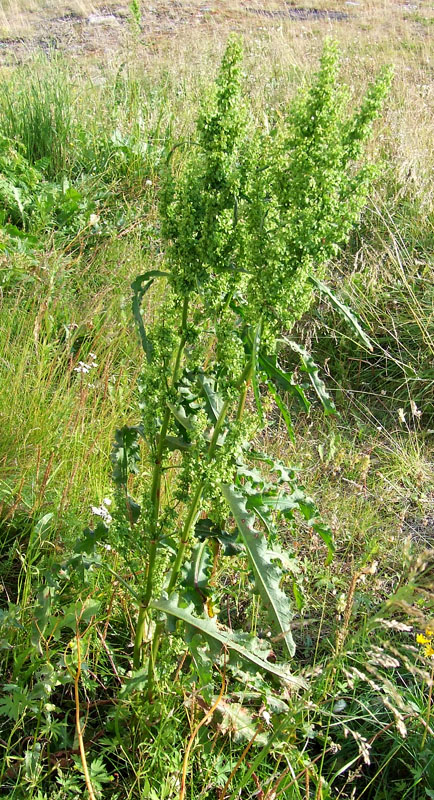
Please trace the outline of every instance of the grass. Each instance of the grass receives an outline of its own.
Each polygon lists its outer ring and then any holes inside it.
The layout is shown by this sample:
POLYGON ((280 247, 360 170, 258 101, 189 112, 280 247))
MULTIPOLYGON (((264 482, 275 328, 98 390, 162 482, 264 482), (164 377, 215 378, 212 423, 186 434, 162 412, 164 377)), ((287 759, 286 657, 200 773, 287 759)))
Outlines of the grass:
MULTIPOLYGON (((238 3, 218 3, 199 28, 178 25, 170 38, 153 29, 145 42, 130 32, 99 60, 92 55, 31 56, 30 63, 4 67, 0 116, 2 133, 22 146, 22 156, 41 173, 25 219, 15 223, 19 234, 9 231, 7 215, 0 224, 0 373, 0 527, 2 551, 2 664, 7 686, 0 709, 1 783, 4 797, 67 800, 86 793, 76 735, 73 678, 77 673, 77 647, 83 652, 80 691, 91 780, 100 798, 177 798, 186 743, 205 710, 182 664, 182 642, 166 643, 158 706, 150 707, 131 669, 135 610, 125 586, 104 568, 86 585, 72 569, 59 607, 49 608, 49 593, 39 594, 84 527, 94 523, 90 508, 113 496, 109 455, 115 429, 138 420, 136 388, 141 359, 131 319, 129 282, 138 274, 162 262, 156 208, 163 147, 189 136, 198 102, 219 60, 229 27, 246 30, 247 86, 257 110, 264 115, 281 106, 311 70, 326 33, 337 34, 344 52, 344 70, 358 96, 380 62, 396 64, 393 92, 371 148, 381 157, 381 169, 372 198, 354 238, 333 269, 332 282, 357 313, 375 343, 372 355, 356 349, 343 323, 322 303, 299 326, 324 368, 341 416, 326 419, 315 409, 309 418, 295 409, 297 445, 288 442, 281 420, 271 419, 264 435, 276 456, 300 467, 304 483, 335 530, 336 554, 331 567, 324 566, 325 553, 307 529, 280 532, 291 539, 299 557, 300 610, 295 625, 298 668, 310 674, 308 692, 300 699, 285 696, 287 707, 271 732, 259 698, 232 696, 232 709, 222 705, 194 739, 187 772, 189 797, 216 798, 230 779, 225 797, 300 798, 423 798, 434 793, 433 733, 424 734, 431 705, 429 690, 431 662, 419 650, 414 637, 432 617, 432 555, 424 555, 433 538, 434 298, 432 289, 434 206, 432 187, 432 37, 420 32, 418 15, 391 13, 390 6, 341 7, 351 15, 347 23, 320 20, 302 24, 241 12, 238 3), (45 614, 63 620, 71 606, 86 621, 40 637, 45 614), (268 739, 243 754, 259 723, 268 739), (413 629, 397 630, 375 622, 376 616, 413 629), (87 628, 85 600, 98 604, 87 628), (372 647, 382 647, 383 663, 372 657, 372 647), (386 655, 399 660, 399 667, 388 667, 386 655), (64 179, 77 195, 65 197, 64 179), (37 214, 41 197, 53 198, 37 214), (239 701, 248 715, 234 715, 239 701)), ((224 561, 228 614, 244 616, 253 630, 261 627, 259 603, 252 601, 248 569, 241 559, 234 568, 224 561)), ((30 5, 1 7, 9 35, 36 28, 30 5)), ((107 567, 128 576, 117 549, 104 553, 107 567)), ((57 8, 34 6, 41 17, 60 13, 57 8)), ((159 295, 150 295, 146 312, 150 321, 159 295)), ((142 488, 138 480, 130 490, 139 495, 142 488)))

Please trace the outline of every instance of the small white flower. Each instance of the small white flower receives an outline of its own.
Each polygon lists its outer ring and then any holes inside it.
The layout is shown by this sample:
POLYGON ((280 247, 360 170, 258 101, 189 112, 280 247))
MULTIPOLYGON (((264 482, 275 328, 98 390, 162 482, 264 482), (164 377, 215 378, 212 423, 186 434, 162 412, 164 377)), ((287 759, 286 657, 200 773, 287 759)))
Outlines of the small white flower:
POLYGON ((149 179, 147 179, 145 183, 145 185, 150 186, 152 186, 152 181, 149 179))
POLYGON ((78 365, 78 366, 74 368, 74 372, 75 371, 80 374, 87 374, 90 370, 90 366, 79 360, 78 365))
POLYGON ((399 408, 398 411, 398 417, 401 422, 402 423, 404 424, 406 420, 405 419, 405 412, 403 408, 399 408))
POLYGON ((99 507, 91 506, 91 510, 94 515, 100 517, 104 523, 109 524, 112 522, 112 518, 110 514, 104 504, 99 507))
POLYGON ((95 226, 99 223, 100 218, 99 215, 95 214, 91 214, 89 218, 89 221, 90 225, 95 226))
POLYGON ((270 713, 266 710, 264 709, 261 714, 261 715, 265 722, 267 726, 270 726, 271 724, 271 717, 270 713))
POLYGON ((422 413, 418 408, 414 400, 410 400, 410 402, 411 412, 414 417, 419 418, 422 416, 422 413))

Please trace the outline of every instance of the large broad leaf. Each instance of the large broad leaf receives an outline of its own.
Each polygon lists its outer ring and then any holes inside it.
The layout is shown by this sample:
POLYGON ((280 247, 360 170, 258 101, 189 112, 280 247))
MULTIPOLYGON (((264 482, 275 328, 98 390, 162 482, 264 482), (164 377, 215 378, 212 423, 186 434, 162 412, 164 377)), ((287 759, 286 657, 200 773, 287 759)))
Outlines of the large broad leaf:
POLYGON ((291 633, 290 626, 293 615, 289 599, 279 586, 284 574, 277 562, 283 565, 289 561, 281 551, 276 548, 270 549, 264 533, 255 529, 255 515, 246 508, 246 499, 234 486, 224 485, 221 490, 232 512, 247 550, 257 588, 271 621, 279 630, 291 656, 295 653, 295 644, 291 633))
POLYGON ((270 651, 264 649, 264 644, 253 635, 232 631, 217 622, 215 617, 196 616, 193 603, 186 607, 180 606, 178 594, 173 594, 169 597, 164 596, 157 600, 152 601, 151 606, 156 610, 165 614, 170 618, 181 621, 190 628, 199 633, 214 646, 234 652, 240 658, 248 662, 262 672, 266 672, 278 678, 286 683, 301 687, 306 685, 302 678, 291 675, 288 669, 283 666, 278 666, 267 660, 267 655, 270 651))
POLYGON ((170 277, 169 273, 158 270, 151 270, 138 276, 131 285, 133 292, 132 307, 133 315, 137 325, 141 342, 148 362, 152 361, 152 346, 150 341, 147 336, 141 312, 141 303, 144 296, 150 288, 157 277, 170 277))
POLYGON ((351 328, 356 337, 371 351, 374 350, 370 339, 362 328, 353 311, 338 298, 327 285, 315 278, 311 277, 308 279, 320 292, 326 296, 335 310, 344 318, 351 328))
POLYGON ((285 338, 284 340, 292 350, 300 356, 304 369, 308 374, 313 387, 321 402, 325 410, 326 414, 332 414, 336 413, 336 408, 326 389, 325 385, 319 374, 319 369, 317 365, 314 361, 310 353, 307 351, 296 342, 285 338))

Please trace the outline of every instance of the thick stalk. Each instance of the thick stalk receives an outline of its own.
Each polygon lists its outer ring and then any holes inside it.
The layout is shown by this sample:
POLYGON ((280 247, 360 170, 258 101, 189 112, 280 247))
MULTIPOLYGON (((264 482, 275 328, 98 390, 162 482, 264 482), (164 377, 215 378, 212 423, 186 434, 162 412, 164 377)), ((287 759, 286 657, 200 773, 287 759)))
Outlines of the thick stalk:
MULTIPOLYGON (((185 552, 200 510, 201 501, 206 481, 201 481, 197 487, 186 517, 182 531, 180 543, 167 586, 168 594, 174 589, 183 563, 185 552)), ((154 678, 154 670, 164 624, 158 623, 154 633, 148 667, 148 699, 152 703, 154 678)), ((224 403, 215 426, 212 438, 210 442, 207 454, 207 464, 211 461, 214 455, 220 433, 225 422, 229 407, 231 401, 227 400, 224 403)), ((237 420, 241 419, 244 407, 247 390, 253 367, 252 359, 249 359, 238 382, 237 386, 241 391, 238 405, 237 420)))
MULTIPOLYGON (((135 669, 139 669, 141 662, 141 651, 147 610, 152 594, 154 571, 156 560, 158 540, 157 536, 160 505, 163 455, 166 446, 165 442, 172 412, 167 408, 164 415, 160 431, 158 445, 155 457, 151 489, 151 502, 152 514, 149 528, 150 536, 150 547, 145 594, 139 612, 134 645, 133 665, 135 669)), ((188 310, 188 297, 184 297, 181 327, 181 333, 171 380, 171 387, 175 386, 179 376, 180 367, 186 342, 188 310)))

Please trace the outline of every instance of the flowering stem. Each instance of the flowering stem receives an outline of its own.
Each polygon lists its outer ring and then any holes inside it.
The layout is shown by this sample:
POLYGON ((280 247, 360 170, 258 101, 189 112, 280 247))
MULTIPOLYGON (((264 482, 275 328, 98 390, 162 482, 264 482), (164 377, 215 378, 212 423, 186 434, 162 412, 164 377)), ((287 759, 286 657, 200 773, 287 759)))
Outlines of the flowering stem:
MULTIPOLYGON (((189 508, 183 527, 179 546, 170 576, 166 591, 170 594, 175 586, 184 560, 185 552, 200 510, 200 506, 205 485, 205 480, 201 480, 197 487, 189 508)), ((159 646, 163 625, 159 622, 156 627, 152 643, 148 669, 148 700, 152 702, 155 664, 159 646)), ((224 403, 219 414, 209 446, 206 459, 208 464, 212 459, 217 446, 219 436, 226 419, 230 403, 228 398, 224 403)), ((236 387, 240 389, 240 395, 236 420, 241 419, 244 408, 245 398, 247 392, 248 382, 251 376, 254 362, 249 358, 236 387)))
MULTIPOLYGON (((170 408, 166 408, 160 431, 158 445, 155 457, 151 489, 151 501, 152 515, 150 523, 150 544, 149 559, 145 592, 139 612, 134 645, 133 665, 135 669, 139 669, 141 662, 141 652, 148 605, 152 596, 154 570, 158 543, 158 523, 160 508, 163 453, 166 446, 166 438, 171 416, 170 408)), ((185 296, 183 306, 180 338, 176 355, 171 382, 172 388, 176 383, 179 377, 179 373, 187 336, 187 326, 189 297, 185 296)))

